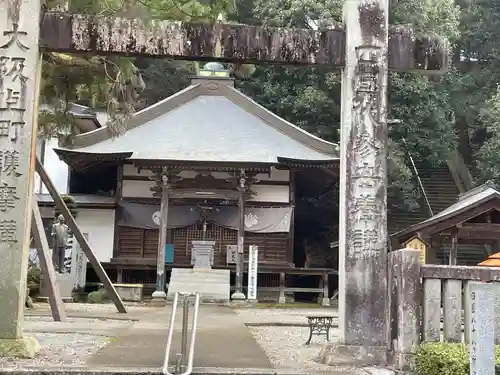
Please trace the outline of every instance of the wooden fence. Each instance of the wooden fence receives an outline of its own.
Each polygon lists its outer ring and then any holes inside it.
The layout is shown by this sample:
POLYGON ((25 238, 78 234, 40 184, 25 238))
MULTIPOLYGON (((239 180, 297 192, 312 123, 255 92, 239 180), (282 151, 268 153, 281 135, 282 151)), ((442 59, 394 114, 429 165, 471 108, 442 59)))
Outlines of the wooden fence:
POLYGON ((389 297, 389 309, 388 342, 390 358, 396 370, 412 372, 415 368, 415 356, 418 346, 423 342, 454 342, 468 344, 472 374, 481 372, 485 367, 489 369, 487 373, 493 373, 494 365, 494 343, 500 343, 500 269, 496 268, 458 266, 420 265, 418 250, 403 249, 389 253, 389 297))

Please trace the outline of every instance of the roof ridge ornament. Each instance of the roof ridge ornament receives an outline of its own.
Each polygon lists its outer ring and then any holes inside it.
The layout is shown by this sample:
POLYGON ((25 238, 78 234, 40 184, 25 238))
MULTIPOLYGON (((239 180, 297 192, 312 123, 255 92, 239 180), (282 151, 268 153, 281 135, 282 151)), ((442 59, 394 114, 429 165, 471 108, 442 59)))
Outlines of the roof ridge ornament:
POLYGON ((229 70, 226 69, 222 63, 216 62, 208 62, 202 68, 198 70, 198 74, 196 75, 203 77, 209 76, 218 77, 229 77, 229 70))

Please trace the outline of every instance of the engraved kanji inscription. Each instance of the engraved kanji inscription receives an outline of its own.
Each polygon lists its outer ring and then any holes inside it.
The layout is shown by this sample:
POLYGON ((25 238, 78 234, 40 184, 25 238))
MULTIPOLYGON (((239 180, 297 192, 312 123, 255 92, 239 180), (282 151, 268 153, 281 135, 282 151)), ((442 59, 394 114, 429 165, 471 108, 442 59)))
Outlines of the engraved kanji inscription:
POLYGON ((353 229, 350 237, 351 247, 351 251, 352 253, 348 255, 354 259, 361 259, 365 257, 369 257, 378 252, 377 246, 378 240, 378 231, 375 229, 366 228, 364 229, 353 229))
POLYGON ((19 121, 4 120, 0 120, 0 138, 7 137, 12 141, 15 142, 19 138, 21 129, 25 126, 25 122, 19 121))
POLYGON ((12 30, 6 31, 3 32, 3 35, 8 37, 9 38, 7 42, 0 46, 0 48, 4 49, 9 48, 14 44, 18 46, 22 51, 28 51, 29 47, 25 44, 23 43, 21 39, 26 36, 28 35, 27 32, 19 30, 19 24, 15 23, 13 23, 12 28, 12 30))
POLYGON ((376 146, 373 139, 368 132, 364 131, 357 137, 354 146, 354 151, 357 152, 360 157, 364 159, 370 156, 377 156, 380 151, 380 147, 376 146))
POLYGON ((370 162, 364 161, 362 162, 356 166, 355 173, 353 177, 356 178, 380 178, 380 172, 378 167, 369 163, 370 162))
POLYGON ((14 243, 18 242, 16 233, 17 231, 17 224, 15 220, 2 219, 1 221, 0 219, 0 243, 14 243))
POLYGON ((358 59, 358 64, 356 68, 356 72, 358 76, 356 91, 359 93, 377 93, 379 90, 379 76, 380 68, 379 64, 381 51, 380 47, 370 46, 361 46, 356 48, 356 52, 358 59))
POLYGON ((25 103, 24 96, 21 89, 15 88, 4 88, 0 93, 0 110, 12 110, 24 112, 26 109, 25 103))
POLYGON ((11 186, 7 183, 2 181, 0 184, 0 211, 5 212, 15 207, 16 203, 19 199, 16 195, 16 186, 11 186))
POLYGON ((351 212, 358 215, 357 216, 359 220, 379 220, 380 216, 379 208, 377 200, 375 196, 368 194, 362 194, 358 197, 354 197, 354 202, 351 207, 351 212))
POLYGON ((18 150, 5 150, 0 152, 0 175, 7 176, 13 176, 18 177, 23 175, 16 170, 20 166, 19 162, 20 162, 19 158, 20 154, 18 150))
POLYGON ((25 65, 25 58, 19 57, 14 57, 0 56, 0 78, 10 78, 14 83, 18 80, 23 82, 27 80, 27 76, 24 76, 23 72, 25 65))

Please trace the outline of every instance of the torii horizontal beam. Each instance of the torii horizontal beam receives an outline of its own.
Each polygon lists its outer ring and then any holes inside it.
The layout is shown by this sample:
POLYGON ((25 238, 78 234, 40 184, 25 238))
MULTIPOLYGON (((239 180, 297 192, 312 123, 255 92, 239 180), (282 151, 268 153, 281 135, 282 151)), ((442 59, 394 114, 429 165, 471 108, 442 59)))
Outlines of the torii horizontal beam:
MULTIPOLYGON (((116 54, 132 56, 170 57, 176 59, 232 62, 285 64, 309 66, 326 65, 336 68, 343 68, 345 59, 345 31, 341 28, 318 31, 302 29, 291 29, 219 23, 212 24, 192 23, 164 20, 147 20, 79 14, 46 12, 41 19, 41 36, 40 45, 43 50, 51 52, 84 53, 92 53, 102 55, 116 54), (216 52, 220 42, 220 58, 216 52)), ((409 25, 391 26, 389 33, 388 65, 390 70, 397 71, 441 72, 447 68, 447 49, 445 44, 439 37, 429 36, 417 36, 409 25)))

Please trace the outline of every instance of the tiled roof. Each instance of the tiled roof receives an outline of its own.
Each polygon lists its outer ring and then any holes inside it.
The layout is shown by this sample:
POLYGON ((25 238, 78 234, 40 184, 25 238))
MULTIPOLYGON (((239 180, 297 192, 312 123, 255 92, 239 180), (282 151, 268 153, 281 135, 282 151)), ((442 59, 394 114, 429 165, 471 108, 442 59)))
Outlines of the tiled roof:
POLYGON ((126 132, 119 137, 111 138, 105 128, 76 137, 73 147, 61 151, 69 150, 80 153, 97 154, 107 154, 132 152, 130 159, 149 160, 237 162, 265 163, 276 164, 280 158, 309 161, 338 161, 337 145, 323 140, 280 118, 232 87, 222 85, 217 89, 208 90, 202 85, 193 85, 188 88, 157 104, 135 114, 126 126, 126 132))

